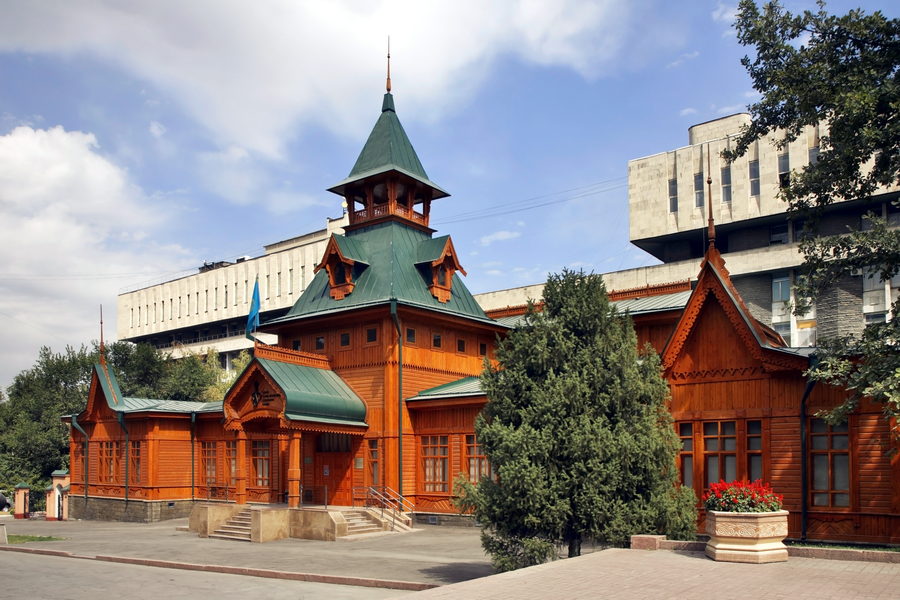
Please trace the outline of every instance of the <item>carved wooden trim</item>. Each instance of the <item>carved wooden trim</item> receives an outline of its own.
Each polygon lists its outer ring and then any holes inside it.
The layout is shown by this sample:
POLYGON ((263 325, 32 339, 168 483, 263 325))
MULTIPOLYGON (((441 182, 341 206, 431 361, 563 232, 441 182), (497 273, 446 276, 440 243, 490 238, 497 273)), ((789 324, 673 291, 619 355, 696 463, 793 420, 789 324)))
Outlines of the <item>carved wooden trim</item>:
POLYGON ((327 355, 301 351, 293 350, 279 346, 273 346, 261 344, 256 344, 254 348, 254 353, 257 358, 262 358, 299 365, 329 370, 332 368, 331 363, 327 355))
POLYGON ((608 294, 609 300, 613 302, 629 299, 668 294, 685 291, 690 291, 691 288, 690 279, 687 279, 668 283, 616 290, 610 291, 608 294))
POLYGON ((672 371, 669 375, 670 381, 681 381, 691 379, 756 379, 765 374, 765 369, 761 367, 745 367, 741 368, 730 368, 703 370, 698 370, 682 372, 672 371))

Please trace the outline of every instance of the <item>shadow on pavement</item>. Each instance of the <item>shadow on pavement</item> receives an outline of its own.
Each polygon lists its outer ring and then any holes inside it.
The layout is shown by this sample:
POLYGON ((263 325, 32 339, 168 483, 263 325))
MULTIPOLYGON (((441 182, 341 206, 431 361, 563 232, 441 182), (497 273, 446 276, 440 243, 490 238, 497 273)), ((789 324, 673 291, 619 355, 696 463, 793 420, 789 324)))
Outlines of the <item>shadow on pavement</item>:
POLYGON ((483 562, 460 562, 420 569, 420 573, 443 583, 454 583, 483 577, 494 574, 494 570, 490 565, 483 562))

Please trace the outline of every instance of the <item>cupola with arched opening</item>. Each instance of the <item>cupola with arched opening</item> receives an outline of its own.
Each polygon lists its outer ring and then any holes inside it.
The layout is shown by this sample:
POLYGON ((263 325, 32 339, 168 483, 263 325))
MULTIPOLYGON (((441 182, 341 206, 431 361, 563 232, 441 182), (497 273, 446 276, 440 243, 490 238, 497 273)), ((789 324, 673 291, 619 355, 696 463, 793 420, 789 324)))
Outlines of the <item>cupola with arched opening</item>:
POLYGON ((349 222, 348 230, 389 220, 396 220, 424 229, 429 229, 430 201, 450 195, 445 191, 430 181, 396 114, 392 94, 385 93, 381 114, 354 166, 347 178, 329 190, 344 197, 347 207, 349 222))

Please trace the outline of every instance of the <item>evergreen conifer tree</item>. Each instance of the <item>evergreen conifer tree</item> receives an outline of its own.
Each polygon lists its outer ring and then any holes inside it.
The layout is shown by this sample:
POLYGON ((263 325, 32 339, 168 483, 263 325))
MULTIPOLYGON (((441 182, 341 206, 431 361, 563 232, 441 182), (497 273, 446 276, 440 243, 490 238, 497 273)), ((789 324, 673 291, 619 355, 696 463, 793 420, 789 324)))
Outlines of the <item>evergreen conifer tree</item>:
POLYGON ((460 480, 461 507, 472 511, 483 527, 482 542, 498 570, 508 570, 540 563, 556 555, 556 545, 567 545, 569 557, 580 555, 582 542, 589 538, 600 544, 624 546, 633 533, 659 533, 691 540, 696 527, 696 498, 692 490, 678 486, 675 459, 678 442, 666 404, 669 389, 661 374, 659 358, 651 349, 639 354, 631 320, 611 306, 600 275, 566 272, 550 276, 545 287, 543 311, 530 307, 521 326, 500 342, 496 354, 497 368, 487 365, 481 381, 489 401, 476 422, 476 435, 497 477, 483 479, 475 486, 460 480))

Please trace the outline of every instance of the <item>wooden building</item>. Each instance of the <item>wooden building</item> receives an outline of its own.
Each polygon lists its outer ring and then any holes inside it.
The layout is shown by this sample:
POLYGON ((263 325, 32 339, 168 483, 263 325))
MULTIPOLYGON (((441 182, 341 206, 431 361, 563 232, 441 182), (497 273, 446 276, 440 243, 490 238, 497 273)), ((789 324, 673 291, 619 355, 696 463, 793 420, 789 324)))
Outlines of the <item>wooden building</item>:
MULTIPOLYGON (((498 337, 513 326, 525 308, 484 313, 462 282, 465 271, 449 236, 435 237, 429 226, 431 203, 449 195, 428 178, 396 115, 392 94, 386 93, 379 118, 348 178, 330 189, 347 202, 349 222, 344 235, 332 234, 310 285, 286 315, 263 324, 262 331, 278 334, 278 346, 255 345, 255 357, 220 403, 203 404, 122 397, 114 375, 104 363, 95 366, 87 409, 71 418, 71 515, 75 517, 153 520, 187 514, 196 502, 351 505, 370 487, 407 500, 421 515, 452 515, 452 481, 461 472, 476 480, 490 471, 474 433, 474 419, 487 401, 477 378, 498 337)), ((633 316, 639 340, 660 350, 672 394, 671 408, 683 446, 679 458, 683 482, 701 495, 710 481, 761 477, 786 497, 791 537, 900 543, 900 458, 888 452, 897 447, 877 407, 864 405, 845 426, 828 427, 814 413, 839 403, 842 390, 807 383, 803 373, 810 363, 807 351, 787 348, 779 335, 752 317, 732 284, 716 247, 711 243, 693 289, 687 281, 659 287, 613 292, 610 299, 633 316)))

